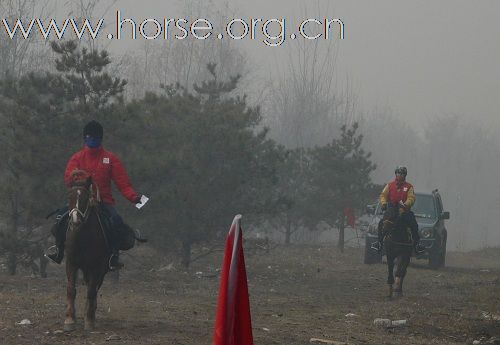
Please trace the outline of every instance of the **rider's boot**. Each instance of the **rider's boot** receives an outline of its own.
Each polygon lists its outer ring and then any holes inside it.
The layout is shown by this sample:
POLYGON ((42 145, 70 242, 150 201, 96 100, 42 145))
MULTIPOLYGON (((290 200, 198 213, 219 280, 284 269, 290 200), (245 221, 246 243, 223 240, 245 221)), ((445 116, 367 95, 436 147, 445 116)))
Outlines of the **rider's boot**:
POLYGON ((381 219, 378 225, 378 242, 376 242, 372 244, 372 248, 376 250, 379 253, 381 253, 383 249, 383 236, 384 238, 383 230, 383 222, 381 219))
POLYGON ((121 269, 124 265, 119 260, 119 255, 120 241, 122 234, 122 228, 124 224, 122 221, 118 222, 115 220, 111 219, 110 230, 108 239, 109 241, 108 245, 110 246, 111 251, 111 255, 109 259, 108 265, 110 271, 115 271, 121 269))
POLYGON ((109 270, 111 271, 115 271, 120 269, 123 268, 124 264, 123 263, 119 261, 119 250, 113 250, 113 251, 109 260, 109 270))
POLYGON ((66 214, 59 216, 51 231, 55 237, 56 241, 56 245, 53 246, 47 249, 45 256, 52 261, 57 264, 61 263, 64 257, 64 247, 66 234, 67 224, 67 220, 68 218, 66 214))

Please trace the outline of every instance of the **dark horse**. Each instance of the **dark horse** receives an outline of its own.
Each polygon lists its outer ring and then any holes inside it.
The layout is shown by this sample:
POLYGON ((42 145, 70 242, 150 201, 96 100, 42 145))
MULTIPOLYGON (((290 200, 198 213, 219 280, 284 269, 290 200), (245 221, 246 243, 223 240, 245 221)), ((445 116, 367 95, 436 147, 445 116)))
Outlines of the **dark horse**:
POLYGON ((108 250, 107 241, 99 214, 99 193, 97 188, 90 177, 74 181, 69 190, 69 219, 65 245, 66 259, 67 289, 67 302, 66 317, 64 323, 64 331, 71 331, 75 329, 75 307, 77 270, 83 271, 83 277, 87 287, 87 296, 84 326, 85 330, 92 330, 95 325, 95 316, 97 305, 97 293, 108 270, 109 251, 108 250))
POLYGON ((386 253, 388 268, 388 278, 387 283, 389 287, 389 297, 392 297, 394 291, 397 297, 402 296, 403 288, 403 282, 410 260, 413 248, 410 228, 404 222, 400 214, 398 205, 393 205, 389 204, 387 209, 384 214, 382 222, 383 222, 384 245, 386 253), (393 291, 394 282, 396 285, 393 291), (395 273, 393 268, 396 268, 395 273))

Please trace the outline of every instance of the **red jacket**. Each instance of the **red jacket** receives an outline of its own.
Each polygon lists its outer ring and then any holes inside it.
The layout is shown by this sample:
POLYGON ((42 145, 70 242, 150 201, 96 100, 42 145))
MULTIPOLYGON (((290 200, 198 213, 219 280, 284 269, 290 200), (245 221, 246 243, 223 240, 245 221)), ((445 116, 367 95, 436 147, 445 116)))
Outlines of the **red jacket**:
POLYGON ((133 202, 139 197, 133 188, 125 169, 118 157, 111 152, 103 149, 102 146, 95 148, 90 148, 86 145, 84 149, 74 154, 69 161, 66 168, 64 180, 68 187, 72 183, 71 174, 74 170, 84 170, 92 176, 94 183, 98 186, 102 202, 110 204, 116 203, 112 196, 111 181, 113 181, 125 198, 133 202))

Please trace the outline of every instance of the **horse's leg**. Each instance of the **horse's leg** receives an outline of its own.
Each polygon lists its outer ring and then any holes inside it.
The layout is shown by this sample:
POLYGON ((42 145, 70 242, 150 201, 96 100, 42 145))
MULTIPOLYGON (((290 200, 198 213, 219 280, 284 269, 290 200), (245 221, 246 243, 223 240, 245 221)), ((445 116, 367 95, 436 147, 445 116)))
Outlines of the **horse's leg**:
POLYGON ((394 290, 396 297, 399 297, 400 291, 400 265, 401 267, 400 255, 397 255, 395 258, 395 274, 394 272, 395 278, 395 286, 394 290))
POLYGON ((394 265, 394 258, 391 253, 386 246, 386 253, 388 269, 388 278, 387 282, 388 286, 388 290, 389 292, 387 297, 392 298, 393 291, 394 277, 393 273, 394 265))
POLYGON ((78 269, 74 266, 67 262, 66 264, 67 284, 67 301, 66 318, 64 322, 64 331, 73 331, 75 328, 75 309, 76 287, 77 271, 78 269))
POLYGON ((403 296, 403 283, 407 270, 410 261, 410 257, 406 255, 401 255, 398 261, 399 261, 398 268, 396 274, 396 285, 397 283, 396 291, 399 296, 403 296))
POLYGON ((97 296, 98 290, 101 285, 103 281, 104 276, 104 272, 93 272, 89 274, 89 278, 87 286, 87 300, 86 305, 85 326, 85 330, 93 330, 95 326, 95 315, 97 307, 97 296))

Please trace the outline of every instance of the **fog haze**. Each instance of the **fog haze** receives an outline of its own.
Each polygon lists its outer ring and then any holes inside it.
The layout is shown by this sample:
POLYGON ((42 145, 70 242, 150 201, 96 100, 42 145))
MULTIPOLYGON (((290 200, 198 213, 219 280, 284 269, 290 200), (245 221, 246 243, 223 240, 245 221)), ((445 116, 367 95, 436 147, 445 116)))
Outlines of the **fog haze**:
MULTIPOLYGON (((400 1, 390 0, 368 1, 217 1, 100 1, 97 7, 86 6, 87 2, 67 2, 61 7, 58 2, 48 0, 44 17, 55 13, 57 18, 73 16, 95 20, 104 17, 106 25, 99 39, 88 44, 109 50, 112 58, 112 73, 128 81, 126 95, 129 99, 140 99, 146 91, 158 91, 161 84, 181 82, 186 89, 208 77, 205 65, 216 61, 221 78, 237 74, 243 75, 238 91, 249 96, 250 104, 260 106, 264 124, 270 128, 269 137, 289 148, 312 147, 329 143, 339 132, 341 125, 359 122, 366 149, 372 152, 377 169, 370 175, 375 183, 382 184, 392 179, 395 165, 408 165, 408 179, 419 190, 440 189, 446 209, 452 213, 449 225, 455 235, 449 237, 450 248, 467 249, 500 244, 496 215, 500 205, 496 176, 499 169, 500 95, 500 28, 497 17, 500 12, 500 3, 496 1, 400 1), (116 10, 121 10, 122 18, 132 18, 138 23, 150 17, 162 22, 164 18, 206 18, 214 24, 214 36, 206 40, 132 40, 128 37, 110 40, 105 37, 116 29, 116 10), (233 40, 227 37, 222 40, 215 38, 228 18, 241 18, 249 22, 253 18, 284 18, 287 22, 286 41, 279 47, 265 46, 262 34, 254 40, 233 40), (345 39, 292 40, 289 35, 297 32, 298 23, 307 18, 325 19, 340 18, 345 25, 345 39)), ((41 62, 17 64, 11 58, 12 68, 19 71, 49 66, 48 46, 31 50, 41 62)), ((130 25, 125 23, 124 36, 130 32, 130 25)))
MULTIPOLYGON (((374 107, 390 108, 411 125, 420 130, 424 121, 443 114, 463 114, 488 126, 500 124, 498 113, 499 106, 498 93, 500 89, 500 70, 497 65, 500 60, 500 27, 497 15, 500 11, 500 3, 493 1, 470 2, 466 1, 376 1, 325 1, 305 3, 301 1, 232 1, 228 3, 234 17, 249 18, 283 18, 294 20, 305 17, 306 9, 309 17, 342 18, 346 27, 346 40, 333 42, 339 46, 339 69, 343 78, 348 77, 357 93, 363 109, 368 110, 374 107)), ((141 1, 139 6, 136 1, 120 1, 115 5, 128 15, 136 17, 179 17, 183 15, 178 1, 141 1)), ((268 48, 258 41, 240 43, 256 65, 265 70, 272 67, 271 61, 290 53, 290 46, 295 43, 288 39, 282 47, 268 48)), ((223 1, 213 1, 215 6, 225 8, 223 1)))
MULTIPOLYGON (((230 42, 244 57, 250 81, 246 90, 258 90, 263 93, 254 98, 255 103, 262 106, 265 115, 275 115, 268 105, 275 97, 273 83, 282 76, 288 76, 290 63, 298 58, 297 41, 288 39, 299 21, 308 18, 340 18, 345 24, 345 40, 321 40, 310 45, 306 50, 312 50, 315 43, 321 58, 328 51, 335 66, 330 70, 335 76, 319 73, 322 80, 332 78, 337 91, 348 89, 353 103, 350 117, 365 119, 367 145, 371 150, 378 168, 373 175, 375 183, 385 183, 392 179, 394 165, 407 164, 410 172, 408 178, 420 190, 430 190, 439 187, 442 192, 446 208, 452 212, 452 219, 449 223, 456 233, 449 240, 451 248, 473 248, 500 242, 494 214, 500 205, 493 189, 480 185, 476 189, 486 188, 488 196, 470 190, 471 185, 476 185, 477 179, 490 180, 491 173, 499 167, 495 153, 499 143, 497 139, 500 129, 499 110, 500 70, 497 65, 500 60, 500 27, 496 18, 500 10, 500 3, 493 1, 470 2, 464 1, 319 1, 315 2, 258 0, 250 2, 242 1, 197 3, 216 12, 220 11, 231 18, 286 18, 288 25, 287 39, 282 46, 275 48, 266 47, 261 40, 230 42), (470 210, 471 204, 486 203, 485 210, 470 210), (481 235, 471 231, 471 227, 480 222, 481 235), (488 140, 489 144, 476 144, 480 139, 488 140), (478 147, 482 146, 490 148, 489 154, 478 147), (327 51, 328 43, 333 49, 327 51)), ((118 1, 114 7, 137 19, 186 16, 185 6, 177 1, 170 2, 142 1, 139 6, 135 1, 118 1)), ((127 51, 140 52, 149 42, 137 41, 109 42, 111 51, 121 54, 127 51)), ((323 143, 328 137, 329 126, 320 124, 326 134, 314 129, 304 135, 314 138, 309 144, 323 143)), ((280 130, 270 121, 271 131, 277 140, 287 144, 285 137, 290 135, 290 129, 284 127, 280 130)), ((304 119, 303 128, 322 119, 304 119)), ((282 120, 290 119, 291 114, 284 114, 282 120)), ((305 66, 310 58, 304 53, 305 66)), ((315 110, 309 107, 305 114, 315 110)), ((206 16, 195 11, 197 16, 206 16)))

